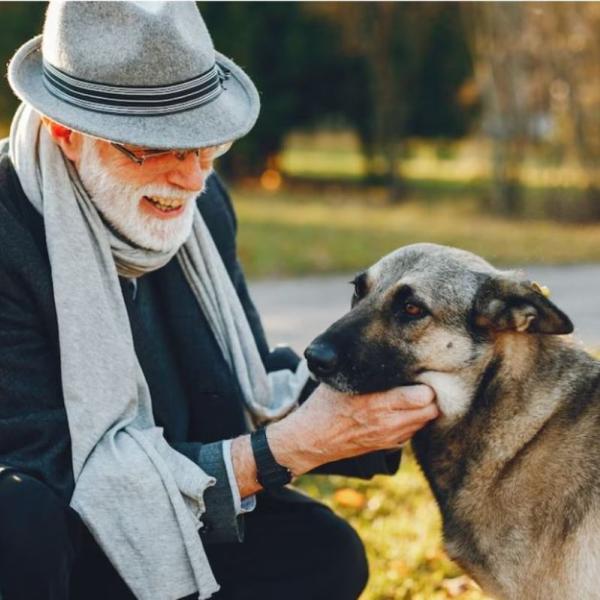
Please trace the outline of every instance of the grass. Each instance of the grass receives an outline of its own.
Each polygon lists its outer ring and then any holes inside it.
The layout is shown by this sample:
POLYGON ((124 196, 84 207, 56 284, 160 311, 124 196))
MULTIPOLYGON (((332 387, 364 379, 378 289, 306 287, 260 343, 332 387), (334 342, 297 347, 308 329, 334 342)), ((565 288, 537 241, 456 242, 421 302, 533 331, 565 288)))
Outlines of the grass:
POLYGON ((394 477, 378 476, 371 482, 335 477, 306 476, 300 480, 299 487, 325 503, 350 522, 360 535, 366 547, 370 568, 370 581, 360 600, 483 600, 488 598, 477 587, 446 555, 441 546, 441 524, 439 512, 425 480, 410 451, 405 451, 400 472, 394 477))
POLYGON ((461 247, 479 254, 498 265, 565 264, 600 260, 600 223, 582 225, 559 220, 582 215, 585 180, 577 166, 567 162, 559 164, 547 157, 525 160, 520 174, 525 185, 520 219, 487 214, 482 200, 489 189, 491 148, 485 142, 474 140, 448 145, 438 145, 407 142, 400 170, 411 191, 401 204, 390 205, 384 188, 365 188, 358 184, 366 169, 354 136, 345 134, 323 132, 311 136, 291 135, 280 159, 281 170, 297 183, 292 187, 280 184, 280 176, 276 172, 274 181, 263 181, 263 187, 239 187, 234 194, 240 221, 239 245, 241 258, 250 276, 256 277, 356 271, 363 268, 397 247, 414 242, 427 241, 461 247), (297 184, 312 180, 310 187, 297 184), (553 219, 539 216, 552 213, 553 219))
POLYGON ((426 241, 461 247, 479 254, 498 265, 563 264, 600 261, 600 224, 579 225, 548 220, 516 220, 483 214, 476 195, 417 194, 400 204, 392 206, 385 204, 385 191, 375 189, 349 191, 330 187, 326 191, 288 190, 283 187, 274 193, 259 188, 239 187, 233 194, 239 219, 239 254, 250 277, 293 276, 311 273, 351 272, 366 267, 383 255, 405 244, 426 241))
MULTIPOLYGON (((445 183, 470 183, 476 185, 491 178, 493 147, 491 141, 475 137, 451 142, 410 139, 404 141, 401 150, 401 163, 399 169, 403 177, 410 182, 418 182, 422 180, 435 180, 445 183)), ((337 178, 350 180, 362 178, 366 172, 366 163, 361 153, 357 137, 350 132, 323 131, 305 134, 299 133, 288 135, 284 151, 280 159, 282 170, 289 174, 317 179, 337 178)), ((586 186, 586 175, 572 156, 558 156, 549 148, 530 148, 526 149, 519 167, 520 180, 529 188, 558 188, 571 189, 586 186)), ((375 169, 385 167, 379 156, 375 161, 375 169)))

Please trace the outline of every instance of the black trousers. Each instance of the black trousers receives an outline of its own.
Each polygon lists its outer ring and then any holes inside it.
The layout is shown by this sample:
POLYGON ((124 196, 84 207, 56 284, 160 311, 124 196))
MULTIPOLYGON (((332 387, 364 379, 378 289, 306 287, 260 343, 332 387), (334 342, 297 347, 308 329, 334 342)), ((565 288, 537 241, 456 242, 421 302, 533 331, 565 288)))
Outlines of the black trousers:
MULTIPOLYGON (((356 600, 367 583, 368 569, 363 546, 355 531, 326 507, 294 491, 285 489, 273 494, 259 494, 255 511, 245 516, 245 541, 240 544, 205 544, 211 566, 221 587, 213 600, 356 600)), ((98 546, 77 514, 45 485, 29 475, 8 470, 0 471, 0 590, 3 600, 134 600, 134 596, 98 546)))

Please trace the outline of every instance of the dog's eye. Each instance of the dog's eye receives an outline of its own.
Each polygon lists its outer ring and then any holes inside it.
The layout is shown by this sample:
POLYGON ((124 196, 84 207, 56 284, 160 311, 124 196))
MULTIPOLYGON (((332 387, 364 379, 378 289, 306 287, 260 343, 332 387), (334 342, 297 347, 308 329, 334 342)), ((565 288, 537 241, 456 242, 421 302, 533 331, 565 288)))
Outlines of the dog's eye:
POLYGON ((420 306, 414 303, 406 302, 403 306, 403 311, 405 315, 411 318, 415 319, 423 317, 425 314, 425 310, 420 306))
POLYGON ((365 275, 361 274, 354 278, 350 283, 354 286, 354 290, 352 298, 352 307, 360 300, 367 295, 368 291, 367 281, 365 275))

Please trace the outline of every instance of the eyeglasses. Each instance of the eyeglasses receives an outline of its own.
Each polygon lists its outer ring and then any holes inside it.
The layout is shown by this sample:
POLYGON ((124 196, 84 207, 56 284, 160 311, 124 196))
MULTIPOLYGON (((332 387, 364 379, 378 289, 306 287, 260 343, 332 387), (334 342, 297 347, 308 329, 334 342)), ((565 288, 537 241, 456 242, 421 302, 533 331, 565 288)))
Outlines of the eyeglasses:
POLYGON ((131 160, 140 166, 148 159, 162 156, 173 155, 179 160, 183 161, 192 152, 196 157, 205 156, 211 159, 215 159, 226 153, 233 145, 233 141, 229 141, 218 145, 194 149, 183 149, 179 150, 165 149, 155 149, 139 147, 129 147, 111 141, 112 146, 131 160))

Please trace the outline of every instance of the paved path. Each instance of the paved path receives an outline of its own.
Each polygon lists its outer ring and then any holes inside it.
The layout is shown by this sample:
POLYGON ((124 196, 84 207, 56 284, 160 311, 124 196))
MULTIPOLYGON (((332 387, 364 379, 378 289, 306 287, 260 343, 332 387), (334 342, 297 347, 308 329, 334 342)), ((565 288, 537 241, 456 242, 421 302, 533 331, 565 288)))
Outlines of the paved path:
MULTIPOLYGON (((336 319, 348 310, 351 294, 351 287, 347 282, 352 278, 348 276, 310 277, 300 279, 270 280, 251 283, 251 293, 261 313, 270 344, 287 343, 300 352, 307 346, 310 341, 336 319)), ((531 267, 526 269, 527 277, 550 287, 553 301, 570 316, 575 325, 575 334, 587 347, 600 348, 600 264, 561 267, 531 267)))

